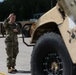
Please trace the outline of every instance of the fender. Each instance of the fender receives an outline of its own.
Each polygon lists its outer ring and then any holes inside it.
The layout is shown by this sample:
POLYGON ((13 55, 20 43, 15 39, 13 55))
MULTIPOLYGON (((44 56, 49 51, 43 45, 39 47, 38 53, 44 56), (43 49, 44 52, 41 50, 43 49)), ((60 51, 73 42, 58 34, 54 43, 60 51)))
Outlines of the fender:
POLYGON ((57 25, 61 24, 62 22, 63 24, 63 18, 59 10, 59 8, 58 4, 53 8, 49 10, 49 11, 39 18, 39 19, 36 24, 36 28, 34 30, 32 34, 32 38, 31 42, 35 40, 33 39, 38 36, 34 35, 36 34, 36 32, 38 29, 39 28, 44 25, 46 24, 46 26, 49 22, 51 26, 51 23, 55 23, 57 25))

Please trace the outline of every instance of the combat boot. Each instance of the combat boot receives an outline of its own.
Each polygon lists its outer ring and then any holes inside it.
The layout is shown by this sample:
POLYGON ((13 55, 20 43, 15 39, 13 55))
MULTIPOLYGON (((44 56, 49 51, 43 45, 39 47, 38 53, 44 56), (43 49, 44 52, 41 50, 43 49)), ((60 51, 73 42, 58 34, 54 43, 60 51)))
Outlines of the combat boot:
POLYGON ((12 71, 12 69, 8 69, 8 73, 11 73, 12 71))
POLYGON ((12 69, 14 72, 18 72, 17 69, 16 70, 14 66, 13 65, 12 69))
POLYGON ((16 73, 12 68, 8 68, 8 73, 16 74, 14 73, 16 73))

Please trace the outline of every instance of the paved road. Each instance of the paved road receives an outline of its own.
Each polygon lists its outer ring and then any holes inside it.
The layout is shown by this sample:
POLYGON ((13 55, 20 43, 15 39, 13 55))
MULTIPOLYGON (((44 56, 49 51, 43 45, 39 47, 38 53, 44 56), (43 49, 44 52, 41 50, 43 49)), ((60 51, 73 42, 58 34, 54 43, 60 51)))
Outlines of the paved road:
MULTIPOLYGON (((17 63, 16 67, 18 71, 19 72, 15 74, 16 75, 31 75, 30 66, 30 61, 32 49, 32 47, 28 47, 22 42, 22 38, 19 37, 18 39, 19 41, 19 53, 17 59, 17 63)), ((0 38, 0 74, 1 72, 4 73, 6 75, 14 75, 14 74, 9 74, 7 71, 6 62, 7 54, 6 56, 5 46, 4 39, 6 38, 0 38)), ((28 41, 29 41, 29 39, 25 39, 28 41)), ((0 75, 2 75, 1 73, 0 75)))

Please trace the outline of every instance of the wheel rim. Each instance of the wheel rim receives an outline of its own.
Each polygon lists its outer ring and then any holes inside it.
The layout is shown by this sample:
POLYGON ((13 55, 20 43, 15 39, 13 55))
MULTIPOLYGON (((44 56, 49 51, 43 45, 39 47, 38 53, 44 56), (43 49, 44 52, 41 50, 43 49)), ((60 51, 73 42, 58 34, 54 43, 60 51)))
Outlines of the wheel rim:
POLYGON ((58 54, 56 53, 51 53, 47 55, 46 55, 43 62, 43 72, 48 75, 62 75, 63 71, 63 66, 62 61, 58 54))

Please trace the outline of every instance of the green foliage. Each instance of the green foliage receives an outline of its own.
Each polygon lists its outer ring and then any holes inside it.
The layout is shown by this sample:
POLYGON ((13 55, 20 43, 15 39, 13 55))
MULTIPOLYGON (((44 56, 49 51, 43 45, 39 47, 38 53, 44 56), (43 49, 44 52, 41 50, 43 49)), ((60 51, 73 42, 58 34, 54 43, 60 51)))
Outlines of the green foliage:
MULTIPOLYGON (((17 15, 17 20, 26 20, 32 18, 32 15, 36 13, 44 13, 50 9, 51 7, 51 0, 46 1, 48 0, 4 0, 4 2, 0 3, 0 21, 3 21, 9 14, 13 12, 14 13, 17 15)), ((55 2, 56 4, 56 0, 52 0, 54 4, 55 2)))

